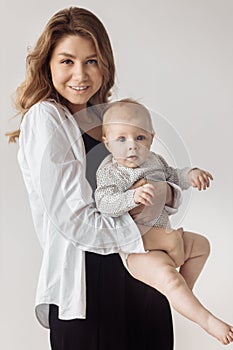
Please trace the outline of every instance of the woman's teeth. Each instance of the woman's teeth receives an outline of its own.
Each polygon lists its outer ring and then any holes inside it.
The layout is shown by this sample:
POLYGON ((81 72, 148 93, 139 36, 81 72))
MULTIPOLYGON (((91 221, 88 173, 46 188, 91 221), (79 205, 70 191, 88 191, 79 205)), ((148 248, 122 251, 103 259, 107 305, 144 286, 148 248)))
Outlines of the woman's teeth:
POLYGON ((80 91, 84 90, 88 88, 88 86, 79 86, 81 87, 75 86, 71 86, 71 88, 75 90, 80 91))

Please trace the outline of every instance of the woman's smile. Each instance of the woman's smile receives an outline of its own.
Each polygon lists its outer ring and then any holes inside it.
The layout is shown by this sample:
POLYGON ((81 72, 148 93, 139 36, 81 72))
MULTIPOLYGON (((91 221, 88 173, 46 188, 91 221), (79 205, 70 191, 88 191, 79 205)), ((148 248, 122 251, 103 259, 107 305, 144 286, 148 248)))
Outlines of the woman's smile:
POLYGON ((71 86, 73 85, 69 86, 71 88, 76 91, 83 92, 84 92, 90 87, 88 86, 71 86))
POLYGON ((72 91, 76 96, 83 95, 87 94, 91 87, 90 85, 82 86, 77 86, 67 85, 70 90, 72 90, 72 91))

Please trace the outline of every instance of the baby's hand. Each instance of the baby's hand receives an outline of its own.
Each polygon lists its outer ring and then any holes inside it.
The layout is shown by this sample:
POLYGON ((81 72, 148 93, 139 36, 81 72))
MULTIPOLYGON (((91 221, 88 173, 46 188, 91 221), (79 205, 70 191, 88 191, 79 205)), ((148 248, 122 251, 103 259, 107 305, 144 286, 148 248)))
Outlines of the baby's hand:
POLYGON ((198 188, 199 191, 204 190, 206 190, 210 185, 210 180, 213 180, 213 176, 207 171, 196 168, 196 169, 191 170, 188 174, 188 178, 190 183, 193 187, 198 188))
POLYGON ((135 189, 134 196, 134 200, 136 204, 142 204, 146 206, 153 205, 155 204, 155 189, 153 185, 148 183, 135 189))

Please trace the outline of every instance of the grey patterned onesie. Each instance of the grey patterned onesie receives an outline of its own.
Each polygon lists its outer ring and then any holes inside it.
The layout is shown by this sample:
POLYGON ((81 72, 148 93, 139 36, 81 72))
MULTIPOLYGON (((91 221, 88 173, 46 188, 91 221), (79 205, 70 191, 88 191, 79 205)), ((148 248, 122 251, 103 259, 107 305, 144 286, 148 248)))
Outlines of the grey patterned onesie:
MULTIPOLYGON (((139 205, 134 202, 134 189, 129 188, 138 180, 142 178, 153 181, 165 181, 179 186, 182 190, 190 188, 187 175, 191 168, 176 169, 168 165, 164 158, 156 153, 150 152, 147 159, 140 167, 134 168, 129 168, 117 163, 111 155, 107 156, 100 165, 97 171, 97 188, 95 192, 95 198, 97 209, 102 213, 107 216, 117 217, 139 205)), ((143 224, 147 226, 170 227, 169 218, 169 213, 165 206, 159 217, 143 224)))

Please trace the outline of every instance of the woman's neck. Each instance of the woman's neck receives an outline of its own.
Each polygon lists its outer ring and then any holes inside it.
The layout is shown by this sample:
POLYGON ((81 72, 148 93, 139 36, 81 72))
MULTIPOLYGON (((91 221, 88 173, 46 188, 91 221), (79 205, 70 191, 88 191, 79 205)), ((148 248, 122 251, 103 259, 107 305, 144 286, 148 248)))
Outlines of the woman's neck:
POLYGON ((95 110, 91 107, 87 108, 85 108, 73 114, 73 116, 75 119, 78 125, 83 131, 84 132, 93 138, 101 142, 102 140, 102 121, 95 110))
POLYGON ((87 104, 86 103, 84 104, 76 105, 78 104, 73 104, 69 102, 67 103, 67 107, 73 115, 87 108, 87 104))
POLYGON ((87 134, 96 140, 102 142, 102 127, 100 126, 96 126, 98 127, 94 127, 93 129, 86 130, 86 131, 84 130, 86 134, 87 134))

